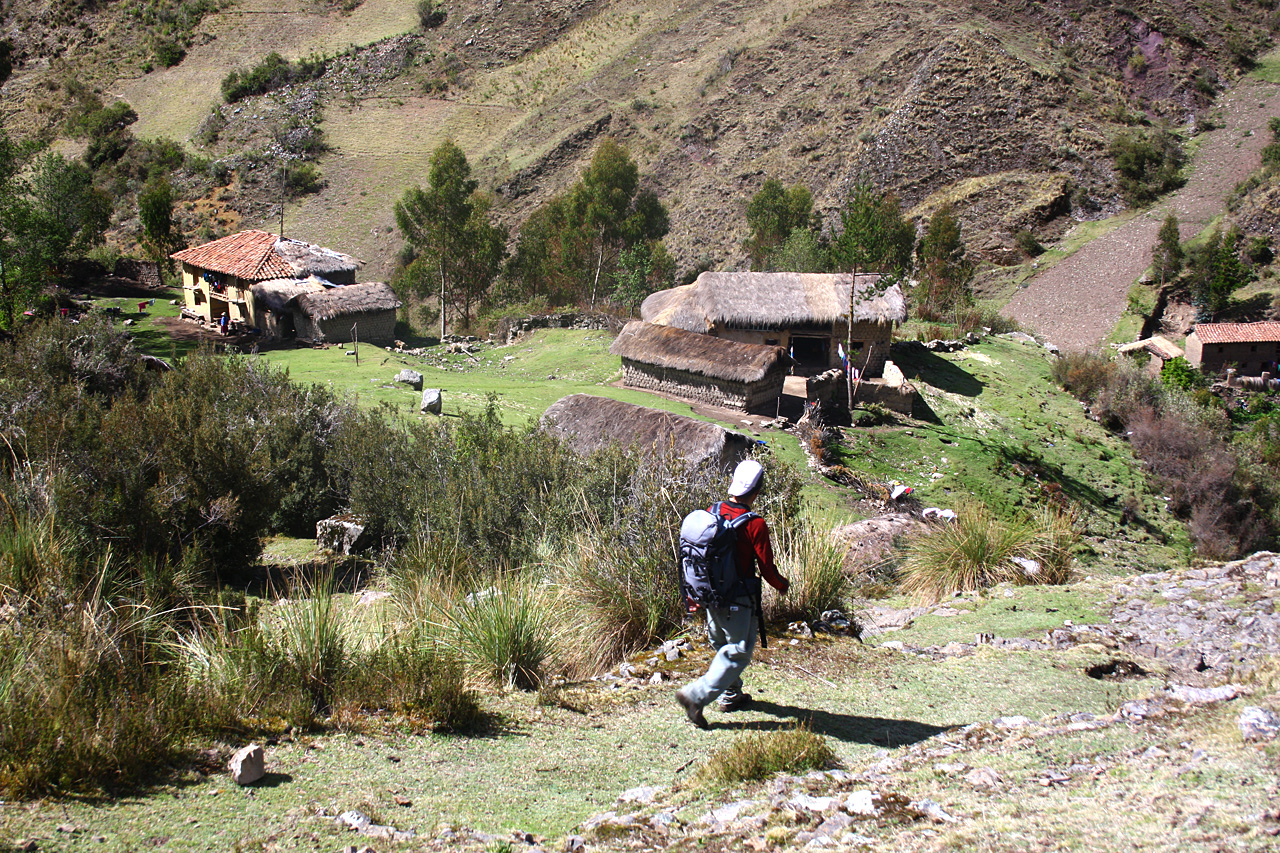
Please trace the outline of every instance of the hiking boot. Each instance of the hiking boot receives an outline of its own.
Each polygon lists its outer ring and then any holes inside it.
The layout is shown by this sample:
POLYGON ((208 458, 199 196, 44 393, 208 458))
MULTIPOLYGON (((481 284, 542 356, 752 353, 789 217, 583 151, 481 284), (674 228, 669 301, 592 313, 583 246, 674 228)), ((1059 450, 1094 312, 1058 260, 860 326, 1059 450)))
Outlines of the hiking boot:
POLYGON ((676 700, 683 708, 690 722, 700 729, 708 729, 709 726, 703 714, 701 706, 681 689, 676 692, 675 696, 676 700))
POLYGON ((731 712, 741 708, 750 703, 752 699, 750 694, 743 692, 732 694, 723 694, 717 701, 718 709, 724 712, 731 712))

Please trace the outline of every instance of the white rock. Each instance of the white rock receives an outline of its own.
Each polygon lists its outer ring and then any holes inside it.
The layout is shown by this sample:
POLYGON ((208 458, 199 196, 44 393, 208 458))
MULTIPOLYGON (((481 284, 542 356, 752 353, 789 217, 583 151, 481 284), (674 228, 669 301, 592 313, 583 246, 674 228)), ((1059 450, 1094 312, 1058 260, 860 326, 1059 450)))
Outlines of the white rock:
POLYGON ((1280 732, 1280 718, 1275 713, 1259 707, 1249 706, 1244 709, 1238 720, 1238 725, 1245 741, 1249 742, 1274 740, 1280 732))
POLYGON ((442 413, 442 393, 441 389, 435 388, 425 388, 422 392, 420 407, 421 412, 436 414, 438 415, 442 413))
POLYGON ((618 803, 626 803, 649 804, 653 803, 659 791, 658 788, 651 786, 641 786, 623 792, 618 798, 618 803))
POLYGON ((359 831, 363 831, 372 825, 372 820, 367 816, 356 810, 351 810, 341 814, 336 818, 336 822, 353 830, 359 831))
POLYGON ((1208 704, 1231 700, 1245 693, 1243 686, 1232 684, 1207 688, 1198 688, 1186 685, 1169 684, 1167 688, 1169 698, 1189 704, 1195 705, 1208 704))
POLYGON ((875 794, 872 790, 863 789, 851 793, 843 803, 843 809, 851 814, 874 817, 879 815, 879 810, 875 803, 875 794))
POLYGON ((911 803, 912 807, 922 812, 936 822, 942 822, 949 823, 956 822, 956 818, 947 813, 938 803, 928 799, 925 799, 911 803))
POLYGON ((799 809, 816 812, 824 812, 833 808, 836 800, 832 797, 816 797, 805 794, 796 794, 787 802, 799 809))
POLYGON ((265 757, 263 748, 256 744, 250 744, 237 751, 232 757, 228 766, 233 781, 238 785, 247 786, 261 779, 265 774, 265 757))
POLYGON ((1024 728, 1033 725, 1034 721, 1027 717, 1023 716, 1009 716, 996 718, 993 723, 997 728, 1010 729, 1024 728))

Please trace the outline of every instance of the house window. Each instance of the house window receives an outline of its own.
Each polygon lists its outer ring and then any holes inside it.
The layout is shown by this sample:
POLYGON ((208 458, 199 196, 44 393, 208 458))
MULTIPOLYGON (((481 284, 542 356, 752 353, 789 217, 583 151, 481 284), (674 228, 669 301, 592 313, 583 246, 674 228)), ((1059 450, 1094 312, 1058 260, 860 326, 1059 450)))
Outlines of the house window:
POLYGON ((1220 354, 1224 352, 1224 347, 1222 346, 1218 346, 1217 351, 1220 354))

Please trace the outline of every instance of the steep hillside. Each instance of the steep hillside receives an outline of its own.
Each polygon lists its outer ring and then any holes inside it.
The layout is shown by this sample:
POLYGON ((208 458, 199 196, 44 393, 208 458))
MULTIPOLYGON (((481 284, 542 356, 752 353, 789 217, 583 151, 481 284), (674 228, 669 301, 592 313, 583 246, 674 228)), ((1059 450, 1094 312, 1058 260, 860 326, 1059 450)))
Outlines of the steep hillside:
MULTIPOLYGON (((370 273, 385 274, 400 240, 392 230, 391 206, 407 186, 421 182, 428 153, 447 136, 462 143, 484 183, 500 192, 499 215, 515 226, 540 202, 575 179, 597 139, 608 134, 624 140, 672 211, 671 249, 685 268, 702 259, 719 266, 740 266, 744 203, 767 176, 808 185, 828 219, 858 177, 896 189, 914 215, 923 217, 941 200, 956 200, 979 255, 997 264, 1014 256, 1012 234, 1030 228, 1053 234, 1066 217, 1093 218, 1121 208, 1106 149, 1117 131, 1148 119, 1194 129, 1217 91, 1268 39, 1269 13, 1256 3, 1223 4, 1209 0, 1147 0, 1126 5, 1084 2, 870 0, 866 2, 686 0, 564 0, 547 4, 468 0, 447 4, 444 25, 422 33, 411 3, 370 0, 346 10, 301 0, 280 4, 237 3, 194 19, 180 64, 142 74, 154 39, 133 2, 82 6, 51 40, 32 37, 30 24, 58 4, 15 4, 6 10, 6 30, 18 49, 20 65, 2 95, 30 130, 56 126, 61 83, 73 77, 99 83, 105 95, 125 97, 141 115, 135 133, 182 138, 250 174, 244 152, 256 168, 273 161, 272 126, 299 109, 322 125, 332 150, 320 159, 327 186, 287 211, 288 230, 353 251, 371 262, 370 273), (215 142, 200 132, 227 71, 249 66, 272 49, 293 58, 359 45, 317 81, 220 109, 226 127, 215 142), (398 64, 368 73, 369 55, 396 54, 398 64)), ((216 190, 237 217, 220 226, 263 224, 273 218, 276 195, 266 177, 216 190)))

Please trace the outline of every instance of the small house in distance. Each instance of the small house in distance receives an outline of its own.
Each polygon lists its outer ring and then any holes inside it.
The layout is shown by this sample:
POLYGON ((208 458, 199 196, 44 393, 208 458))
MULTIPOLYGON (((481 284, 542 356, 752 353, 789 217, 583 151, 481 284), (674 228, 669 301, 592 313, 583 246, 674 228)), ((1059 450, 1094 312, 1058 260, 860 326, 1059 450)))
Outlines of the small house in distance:
POLYGON ((1228 367, 1235 367, 1241 376, 1260 376, 1264 371, 1275 375, 1280 354, 1280 322, 1269 321, 1250 323, 1200 323, 1194 327, 1186 342, 1186 359, 1191 365, 1207 372, 1217 373, 1228 367))
POLYGON ((361 262, 350 256, 330 249, 256 230, 248 230, 174 253, 170 256, 181 263, 185 309, 205 323, 216 322, 225 312, 230 322, 259 327, 248 293, 254 284, 281 279, 305 279, 314 276, 331 285, 353 284, 361 262))
POLYGON ((636 448, 648 454, 674 453, 692 467, 707 463, 725 471, 747 456, 754 444, 750 437, 689 417, 588 394, 576 394, 562 398, 547 409, 541 420, 542 428, 565 441, 574 452, 584 456, 614 444, 636 448))
POLYGON ((624 385, 673 395, 701 403, 746 411, 775 404, 781 394, 791 361, 782 347, 751 344, 639 321, 632 321, 626 325, 610 347, 611 353, 622 357, 624 385))
POLYGON ((870 377, 879 376, 888 355, 894 325, 907 319, 906 301, 898 284, 881 289, 879 275, 730 272, 703 272, 694 283, 654 293, 643 302, 640 316, 648 322, 744 343, 780 347, 792 353, 799 373, 818 373, 841 365, 838 346, 849 341, 851 287, 858 294, 853 303, 851 365, 870 377))
POLYGON ((1165 363, 1170 360, 1184 355, 1184 351, 1165 337, 1158 335, 1133 342, 1119 346, 1117 352, 1122 355, 1132 358, 1144 354, 1150 358, 1147 364, 1147 372, 1154 374, 1159 374, 1165 363))
POLYGON ((298 339, 314 342, 349 342, 353 339, 385 347, 395 340, 396 311, 402 304, 390 286, 382 282, 370 282, 305 292, 293 297, 287 304, 298 339))

